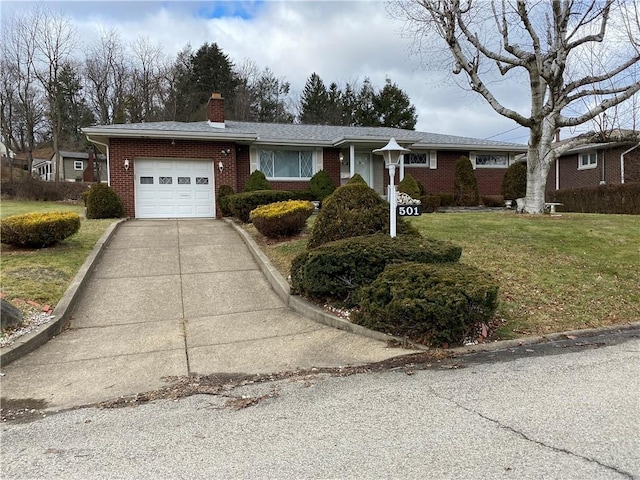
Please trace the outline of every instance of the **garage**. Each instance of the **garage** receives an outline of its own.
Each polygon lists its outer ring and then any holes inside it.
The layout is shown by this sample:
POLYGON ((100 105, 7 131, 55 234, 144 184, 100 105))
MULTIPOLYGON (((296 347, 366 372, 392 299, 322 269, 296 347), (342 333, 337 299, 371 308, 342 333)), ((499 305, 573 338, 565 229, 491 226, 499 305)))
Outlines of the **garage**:
POLYGON ((173 159, 135 159, 135 190, 136 218, 214 218, 214 180, 211 160, 173 159))

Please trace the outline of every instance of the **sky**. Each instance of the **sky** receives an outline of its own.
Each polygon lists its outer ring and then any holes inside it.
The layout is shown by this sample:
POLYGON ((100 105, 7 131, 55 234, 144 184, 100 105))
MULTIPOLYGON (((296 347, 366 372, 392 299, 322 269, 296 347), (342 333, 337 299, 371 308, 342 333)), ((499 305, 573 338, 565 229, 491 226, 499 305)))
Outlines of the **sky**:
MULTIPOLYGON (((415 43, 405 24, 391 15, 388 3, 376 0, 330 1, 282 1, 270 0, 239 2, 226 1, 206 2, 187 1, 179 2, 131 0, 125 2, 84 0, 80 1, 44 1, 50 10, 62 13, 71 20, 85 45, 96 39, 101 30, 116 28, 126 43, 145 36, 152 44, 159 44, 166 55, 173 56, 188 43, 196 50, 205 42, 216 43, 238 66, 248 59, 256 63, 261 69, 267 67, 290 83, 295 98, 299 96, 309 75, 316 71, 327 85, 334 81, 341 85, 347 82, 362 82, 366 76, 380 90, 388 77, 408 94, 417 111, 418 119, 416 129, 421 131, 499 140, 517 143, 527 143, 528 134, 526 130, 494 112, 480 96, 461 87, 465 83, 463 78, 453 78, 445 62, 415 53, 415 43)), ((492 86, 505 102, 526 112, 528 101, 526 87, 513 83, 497 82, 492 86)), ((18 9, 33 7, 32 2, 9 2, 1 0, 0 14, 5 15, 18 9)))

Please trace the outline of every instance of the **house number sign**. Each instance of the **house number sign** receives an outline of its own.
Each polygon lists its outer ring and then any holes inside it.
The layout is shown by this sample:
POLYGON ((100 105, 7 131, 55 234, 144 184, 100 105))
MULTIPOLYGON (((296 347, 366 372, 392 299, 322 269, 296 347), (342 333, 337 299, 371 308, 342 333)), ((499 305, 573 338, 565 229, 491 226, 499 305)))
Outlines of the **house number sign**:
POLYGON ((421 205, 397 205, 397 216, 420 216, 423 210, 421 205))

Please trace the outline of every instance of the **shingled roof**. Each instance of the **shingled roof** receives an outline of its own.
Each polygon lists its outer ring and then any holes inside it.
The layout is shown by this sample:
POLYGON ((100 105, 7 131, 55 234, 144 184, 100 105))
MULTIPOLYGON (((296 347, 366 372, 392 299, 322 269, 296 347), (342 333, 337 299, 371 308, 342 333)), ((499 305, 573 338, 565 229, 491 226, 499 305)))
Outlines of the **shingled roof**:
POLYGON ((144 138, 159 138, 213 140, 227 140, 243 143, 322 146, 327 147, 340 147, 352 144, 363 144, 374 145, 383 144, 393 137, 402 145, 426 149, 432 148, 447 149, 498 149, 510 151, 526 151, 525 145, 459 136, 432 133, 386 127, 361 127, 295 124, 261 123, 231 121, 227 120, 224 128, 217 127, 208 122, 159 122, 109 125, 83 128, 83 132, 93 139, 99 137, 104 139, 117 137, 144 138))

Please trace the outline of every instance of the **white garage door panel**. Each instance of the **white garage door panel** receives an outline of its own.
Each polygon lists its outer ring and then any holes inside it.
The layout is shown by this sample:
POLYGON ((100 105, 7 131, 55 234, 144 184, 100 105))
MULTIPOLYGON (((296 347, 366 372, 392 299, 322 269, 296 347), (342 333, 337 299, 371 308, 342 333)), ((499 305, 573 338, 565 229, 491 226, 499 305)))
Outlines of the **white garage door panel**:
POLYGON ((136 217, 141 218, 179 218, 198 217, 209 218, 214 217, 214 187, 212 161, 186 160, 145 159, 137 159, 135 163, 136 181, 136 217))

